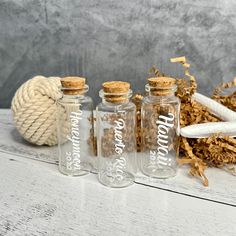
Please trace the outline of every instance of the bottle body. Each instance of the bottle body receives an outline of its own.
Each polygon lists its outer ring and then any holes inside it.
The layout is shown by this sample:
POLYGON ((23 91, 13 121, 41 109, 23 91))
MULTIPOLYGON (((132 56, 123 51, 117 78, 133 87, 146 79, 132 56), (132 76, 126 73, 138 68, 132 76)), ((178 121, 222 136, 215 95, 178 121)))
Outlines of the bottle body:
POLYGON ((107 186, 114 187, 124 187, 129 185, 133 183, 137 167, 136 164, 136 108, 134 104, 130 102, 120 103, 110 103, 104 101, 98 105, 96 110, 97 140, 98 162, 98 175, 99 181, 103 184, 107 186))
POLYGON ((63 97, 57 101, 57 122, 58 144, 59 168, 60 172, 66 175, 74 176, 78 176, 87 174, 90 172, 93 153, 93 113, 93 105, 92 100, 90 97, 82 95, 63 95, 63 97))
POLYGON ((142 136, 142 154, 140 166, 141 171, 146 175, 151 177, 158 178, 168 178, 176 175, 177 165, 176 159, 177 159, 179 152, 179 122, 180 102, 178 98, 173 95, 165 96, 155 96, 149 95, 143 99, 142 106, 141 116, 142 136))

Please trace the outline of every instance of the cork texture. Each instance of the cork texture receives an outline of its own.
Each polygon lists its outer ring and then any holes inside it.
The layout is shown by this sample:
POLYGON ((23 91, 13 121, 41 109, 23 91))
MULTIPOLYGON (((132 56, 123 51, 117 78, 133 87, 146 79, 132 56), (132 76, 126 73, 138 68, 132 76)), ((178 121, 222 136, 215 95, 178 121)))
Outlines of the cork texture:
POLYGON ((102 84, 103 90, 106 93, 126 93, 128 92, 130 88, 130 84, 128 82, 120 81, 108 81, 110 82, 106 82, 102 84))
POLYGON ((151 77, 153 78, 148 78, 148 84, 153 87, 157 87, 168 88, 174 86, 176 83, 176 79, 169 77, 151 77))
POLYGON ((85 78, 81 77, 69 76, 71 77, 65 77, 61 79, 62 90, 64 94, 68 94, 73 95, 80 94, 84 93, 84 88, 86 80, 85 78))

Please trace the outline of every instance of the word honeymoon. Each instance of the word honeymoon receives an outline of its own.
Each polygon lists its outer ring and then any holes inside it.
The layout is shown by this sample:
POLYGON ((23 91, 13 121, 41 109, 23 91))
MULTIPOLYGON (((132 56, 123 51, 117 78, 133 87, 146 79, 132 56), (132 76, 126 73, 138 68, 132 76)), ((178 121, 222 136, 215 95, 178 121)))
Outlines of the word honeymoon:
POLYGON ((115 152, 119 157, 117 158, 112 162, 107 163, 107 166, 106 171, 108 176, 111 177, 112 181, 118 180, 116 181, 122 181, 124 177, 124 170, 126 167, 126 159, 122 156, 125 146, 124 141, 123 143, 122 129, 123 131, 125 127, 125 123, 124 120, 121 118, 113 122, 115 122, 114 132, 115 148, 115 152))
POLYGON ((80 108, 78 112, 71 112, 70 116, 71 132, 71 137, 68 135, 67 134, 67 138, 72 144, 72 152, 66 152, 67 168, 69 170, 79 170, 81 169, 80 147, 80 134, 79 123, 82 118, 82 110, 81 112, 80 108))
POLYGON ((152 166, 161 168, 161 166, 166 166, 171 165, 170 160, 171 162, 171 158, 167 158, 169 157, 167 156, 169 151, 168 148, 168 133, 170 128, 173 128, 174 124, 174 116, 172 113, 168 113, 168 116, 159 115, 161 116, 159 116, 157 122, 156 120, 157 130, 157 150, 151 150, 150 153, 150 158, 149 165, 152 166))

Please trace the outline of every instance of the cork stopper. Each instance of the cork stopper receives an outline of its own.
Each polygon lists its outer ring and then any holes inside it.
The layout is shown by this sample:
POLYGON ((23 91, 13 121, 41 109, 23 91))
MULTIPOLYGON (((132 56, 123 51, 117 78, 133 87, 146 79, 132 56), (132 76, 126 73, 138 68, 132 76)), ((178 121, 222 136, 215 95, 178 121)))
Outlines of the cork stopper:
POLYGON ((130 84, 128 82, 118 81, 108 81, 110 82, 106 82, 102 84, 103 90, 106 93, 124 93, 128 92, 130 88, 130 84))
POLYGON ((176 79, 169 77, 154 77, 150 78, 147 78, 150 91, 153 95, 159 96, 163 96, 171 94, 176 87, 176 79))
POLYGON ((84 88, 86 79, 82 77, 71 76, 69 77, 65 77, 61 79, 61 83, 63 92, 65 94, 71 95, 82 94, 84 93, 84 88))
POLYGON ((129 97, 128 98, 130 88, 130 84, 128 82, 120 81, 110 81, 102 84, 104 95, 105 100, 109 102, 116 103, 124 102, 128 101, 129 97))
POLYGON ((169 77, 151 77, 153 78, 148 78, 148 82, 151 87, 160 87, 167 88, 171 87, 176 84, 176 79, 169 77))

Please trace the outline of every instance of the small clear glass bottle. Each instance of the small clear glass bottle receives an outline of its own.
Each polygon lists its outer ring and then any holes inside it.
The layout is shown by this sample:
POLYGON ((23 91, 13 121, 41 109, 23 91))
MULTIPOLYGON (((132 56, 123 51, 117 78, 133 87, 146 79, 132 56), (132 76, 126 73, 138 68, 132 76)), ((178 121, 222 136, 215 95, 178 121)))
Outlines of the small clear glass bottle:
POLYGON ((136 161, 136 106, 128 100, 132 96, 132 92, 130 89, 130 83, 119 81, 103 82, 103 88, 99 94, 102 99, 102 103, 97 106, 96 113, 97 137, 98 163, 98 178, 101 183, 107 186, 116 188, 128 186, 134 182, 134 180, 137 168, 136 161))
POLYGON ((142 101, 141 114, 142 140, 142 153, 140 167, 141 171, 147 176, 157 178, 168 178, 176 175, 177 165, 176 159, 177 159, 179 152, 179 125, 180 103, 179 98, 175 96, 176 87, 176 80, 168 77, 155 77, 148 79, 148 83, 145 87, 147 95, 142 101))
POLYGON ((62 93, 62 97, 57 101, 57 125, 58 145, 59 167, 59 171, 65 175, 74 176, 78 176, 87 174, 90 172, 93 153, 93 103, 91 98, 85 95, 89 88, 85 83, 85 78, 77 77, 66 77, 60 80, 62 85, 61 89, 62 93))

